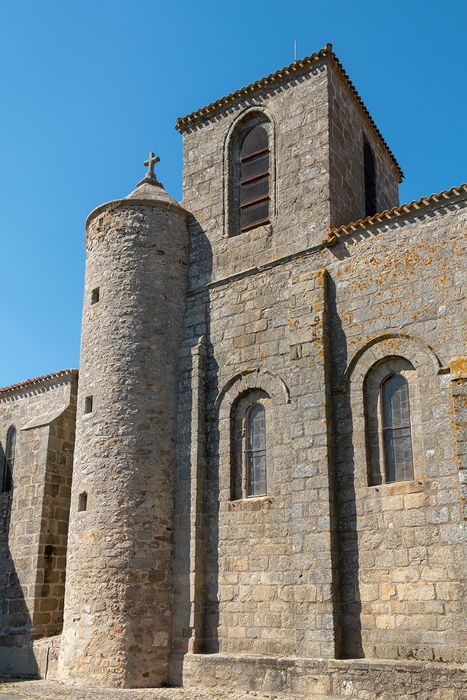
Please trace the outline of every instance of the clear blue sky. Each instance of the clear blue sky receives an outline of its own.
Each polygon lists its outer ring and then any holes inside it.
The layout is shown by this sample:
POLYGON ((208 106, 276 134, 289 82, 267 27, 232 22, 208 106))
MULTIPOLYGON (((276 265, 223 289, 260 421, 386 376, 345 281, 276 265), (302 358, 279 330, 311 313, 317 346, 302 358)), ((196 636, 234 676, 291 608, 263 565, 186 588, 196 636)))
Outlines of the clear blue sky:
POLYGON ((178 199, 181 194, 181 138, 174 128, 175 119, 293 61, 293 40, 297 40, 299 58, 331 42, 405 173, 400 200, 407 201, 466 181, 466 55, 467 1, 452 0, 444 5, 431 0, 351 1, 195 0, 2 0, 0 7, 0 75, 1 105, 0 151, 1 305, 0 386, 78 364, 84 263, 83 224, 87 213, 101 202, 128 194, 143 173, 142 162, 150 148, 162 157, 157 171, 167 190, 178 199))

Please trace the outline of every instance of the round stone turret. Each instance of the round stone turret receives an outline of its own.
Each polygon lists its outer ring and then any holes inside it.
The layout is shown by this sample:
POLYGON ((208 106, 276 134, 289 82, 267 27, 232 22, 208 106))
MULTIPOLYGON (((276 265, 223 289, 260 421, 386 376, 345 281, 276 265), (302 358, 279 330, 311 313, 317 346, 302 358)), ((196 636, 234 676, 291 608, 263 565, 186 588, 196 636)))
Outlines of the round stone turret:
POLYGON ((155 155, 150 153, 147 175, 127 197, 98 206, 89 216, 86 225, 87 254, 78 399, 77 427, 68 546, 64 625, 58 670, 62 678, 79 684, 128 687, 158 686, 166 680, 171 637, 171 567, 178 358, 185 304, 188 242, 185 210, 167 194, 153 173, 155 155))

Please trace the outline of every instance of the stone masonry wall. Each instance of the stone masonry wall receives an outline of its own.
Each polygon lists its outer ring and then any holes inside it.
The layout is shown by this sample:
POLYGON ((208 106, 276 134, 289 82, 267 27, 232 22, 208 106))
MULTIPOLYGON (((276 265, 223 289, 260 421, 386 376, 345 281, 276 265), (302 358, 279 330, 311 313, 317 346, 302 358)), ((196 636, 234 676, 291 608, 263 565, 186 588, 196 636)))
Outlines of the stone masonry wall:
POLYGON ((335 67, 331 65, 328 71, 329 111, 329 130, 330 226, 337 227, 365 216, 364 166, 363 157, 363 135, 370 144, 375 158, 376 172, 376 181, 377 211, 383 211, 399 204, 398 188, 399 175, 394 163, 369 122, 363 115, 354 94, 335 67))
MULTIPOLYGON (((464 616, 462 564, 463 536, 460 500, 458 435, 453 424, 449 358, 460 356, 462 343, 463 276, 455 262, 463 256, 461 232, 465 229, 465 200, 461 199, 354 234, 334 247, 293 260, 271 263, 271 268, 249 274, 190 297, 187 318, 192 320, 191 334, 207 332, 208 361, 206 411, 208 428, 198 436, 207 441, 204 530, 198 543, 203 549, 204 578, 204 651, 235 655, 220 674, 223 683, 239 659, 251 654, 286 656, 342 656, 456 662, 463 661, 464 616), (380 359, 397 355, 405 358, 415 366, 417 390, 411 395, 415 473, 414 481, 368 486, 363 389, 366 372, 380 359), (290 400, 270 409, 272 440, 268 437, 270 487, 267 498, 230 501, 227 474, 230 466, 229 421, 222 404, 252 387, 262 387, 272 396, 281 393, 270 377, 281 377, 290 400), (328 376, 332 387, 334 448, 323 426, 328 376), (329 376, 320 366, 321 352, 332 360, 329 376), (323 268, 328 270, 325 296, 322 284, 323 268), (324 312, 326 334, 323 339, 320 321, 324 312), (299 299, 303 305, 297 316, 295 310, 299 299)), ((177 616, 173 639, 183 651, 183 634, 190 636, 189 622, 183 629, 183 615, 177 616)), ((195 682, 190 657, 186 657, 183 675, 185 684, 195 682)), ((378 672, 368 666, 368 689, 378 682, 378 672)), ((418 671, 409 667, 406 682, 410 688, 418 671)), ((176 585, 183 581, 183 567, 177 559, 176 585)), ((456 393, 453 406, 460 406, 456 393)))
POLYGON ((36 631, 39 627, 43 636, 50 636, 60 633, 62 628, 66 570, 66 554, 72 478, 72 472, 76 415, 76 395, 74 395, 72 404, 50 424, 47 457, 47 468, 44 489, 42 517, 44 524, 39 544, 42 567, 38 572, 38 581, 36 594, 39 599, 40 622, 36 620, 36 631))
MULTIPOLYGON (((207 467, 204 500, 204 531, 198 544, 204 547, 204 604, 203 649, 209 651, 283 654, 333 657, 336 645, 333 594, 337 586, 333 546, 328 465, 328 434, 324 340, 326 275, 321 271, 308 271, 302 263, 285 265, 211 290, 209 301, 209 327, 207 349, 207 387, 205 408, 208 424, 204 438, 207 445, 207 467), (256 389, 267 393, 268 492, 266 496, 233 501, 230 494, 231 410, 237 398, 256 389)), ((175 564, 176 612, 173 647, 178 651, 186 650, 191 633, 188 615, 188 577, 193 568, 184 539, 182 523, 187 523, 192 453, 189 447, 193 434, 181 420, 179 438, 187 447, 179 447, 179 496, 175 525, 177 546, 175 564)), ((187 330, 190 337, 207 327, 196 320, 204 318, 206 297, 202 294, 190 298, 187 330)), ((190 402, 190 362, 186 363, 187 380, 181 383, 182 406, 190 402)))
POLYGON ((371 700, 376 697, 380 700, 409 699, 418 700, 461 700, 465 697, 466 681, 465 670, 441 663, 360 660, 352 661, 340 660, 272 658, 245 655, 241 657, 224 655, 188 655, 185 664, 185 687, 194 689, 208 688, 213 692, 233 693, 246 690, 253 694, 264 693, 278 698, 285 697, 299 700, 338 699, 371 700))
POLYGON ((397 205, 399 174, 390 156, 363 112, 351 90, 331 62, 322 61, 302 76, 275 84, 269 91, 265 90, 233 105, 220 118, 206 119, 201 128, 194 128, 184 133, 184 172, 183 203, 193 216, 190 223, 190 287, 197 287, 209 281, 233 274, 282 256, 296 253, 319 244, 327 227, 340 225, 364 217, 363 133, 368 139, 375 155, 377 174, 377 203, 379 212, 397 205), (229 148, 235 129, 248 115, 257 113, 271 121, 270 158, 270 223, 229 238, 226 213, 228 204, 229 148))
MULTIPOLYGON (((209 300, 209 325, 204 325, 206 294, 195 295, 188 304, 192 335, 208 331, 208 394, 206 410, 215 423, 208 429, 206 519, 208 537, 205 587, 206 637, 210 651, 326 655, 318 640, 328 629, 337 652, 345 655, 458 661, 462 646, 460 493, 454 434, 451 425, 451 382, 443 369, 461 350, 462 299, 459 273, 452 262, 461 258, 461 232, 464 220, 455 205, 451 211, 431 210, 421 220, 410 219, 335 247, 211 289, 209 300), (364 373, 381 358, 399 354, 418 366, 418 395, 413 397, 412 418, 418 425, 418 446, 414 442, 415 481, 368 487, 363 409, 364 373), (262 388, 268 384, 262 373, 270 372, 284 380, 291 400, 273 424, 268 498, 230 502, 228 480, 230 457, 228 414, 224 425, 216 401, 231 379, 256 370, 255 386, 262 388), (332 357, 335 447, 335 495, 338 499, 341 603, 328 609, 329 627, 321 613, 332 599, 330 588, 337 575, 333 562, 332 528, 327 461, 330 455, 321 421, 326 404, 325 376, 319 374, 320 320, 325 300, 313 291, 321 273, 312 267, 325 263, 329 271, 327 302, 330 312, 328 350, 332 357), (317 528, 305 550, 299 532, 302 517, 308 529, 317 528), (299 638, 300 620, 308 630, 309 646, 299 638), (308 596, 309 618, 305 613, 300 596, 308 596), (301 564, 309 579, 302 582, 301 564)), ((238 391, 246 390, 242 379, 238 391)))
POLYGON ((171 563, 173 520, 173 477, 175 470, 175 438, 178 352, 180 346, 185 297, 187 250, 185 213, 179 208, 156 200, 144 202, 129 199, 115 203, 90 219, 87 232, 87 260, 84 299, 76 442, 68 548, 64 625, 59 663, 59 676, 73 683, 130 687, 159 685, 167 680, 167 656, 171 646, 171 563), (93 290, 99 287, 99 300, 94 303, 93 290), (79 507, 84 494, 88 500, 85 508, 79 507))
POLYGON ((374 147, 379 185, 378 208, 385 209, 397 203, 397 171, 369 125, 362 119, 345 87, 324 64, 303 80, 256 96, 185 135, 184 205, 194 214, 190 227, 190 278, 181 366, 174 577, 174 678, 181 673, 180 657, 188 650, 240 655, 341 656, 459 661, 462 637, 459 472, 451 412, 450 358, 461 356, 462 297, 459 267, 461 235, 465 230, 461 196, 408 213, 350 234, 333 247, 323 244, 329 225, 363 216, 363 130, 374 147), (226 140, 243 109, 259 104, 275 123, 275 174, 276 214, 271 224, 228 239, 223 228, 224 158, 226 140), (412 366, 410 388, 415 476, 410 482, 369 486, 363 389, 368 370, 391 356, 412 366), (232 500, 230 488, 235 400, 261 389, 266 396, 268 491, 266 498, 232 500), (206 354, 202 373, 193 358, 202 338, 206 354))
MULTIPOLYGON (((31 639, 55 633, 61 629, 63 605, 65 567, 65 546, 68 521, 76 398, 77 373, 71 371, 67 375, 15 390, 0 397, 0 434, 3 447, 8 429, 13 424, 17 430, 17 439, 12 492, 0 493, 0 502, 2 518, 0 580, 0 646, 0 671, 7 672, 14 660, 16 646, 30 647, 31 639)), ((36 673, 34 655, 24 652, 22 664, 16 664, 16 671, 36 673)))
POLYGON ((459 481, 461 493, 461 500, 464 518, 467 519, 467 357, 466 355, 452 358, 450 363, 452 384, 452 427, 456 442, 456 460, 458 464, 459 472, 459 481))
POLYGON ((190 287, 197 287, 209 281, 232 274, 275 258, 319 244, 322 230, 328 225, 329 213, 327 68, 321 61, 304 77, 274 86, 270 90, 237 104, 219 119, 205 123, 202 128, 184 134, 184 174, 183 197, 184 205, 193 215, 190 225, 190 287), (226 155, 232 129, 238 119, 258 106, 272 122, 274 135, 271 158, 276 165, 271 187, 276 196, 269 206, 273 215, 269 224, 229 238, 225 229, 224 213, 228 166, 226 155))
POLYGON ((447 661, 459 661, 463 657, 464 622, 462 554, 464 538, 461 513, 458 452, 452 420, 452 401, 449 362, 462 354, 465 301, 465 273, 458 264, 465 256, 466 209, 462 201, 449 207, 439 206, 351 236, 330 250, 331 306, 330 334, 332 338, 336 439, 336 465, 340 527, 342 599, 345 655, 447 661), (414 481, 368 486, 363 386, 366 373, 378 360, 391 355, 403 357, 414 365, 414 383, 409 385, 414 459, 414 481))

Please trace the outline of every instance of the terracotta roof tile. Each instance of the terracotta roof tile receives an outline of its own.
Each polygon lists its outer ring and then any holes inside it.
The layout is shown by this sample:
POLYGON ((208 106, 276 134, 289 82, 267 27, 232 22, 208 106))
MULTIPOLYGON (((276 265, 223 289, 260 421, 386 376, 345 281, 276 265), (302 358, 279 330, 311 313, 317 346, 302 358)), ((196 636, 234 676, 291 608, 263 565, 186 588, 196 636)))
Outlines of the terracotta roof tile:
POLYGON ((65 369, 52 373, 23 381, 6 387, 0 388, 0 397, 7 394, 13 393, 34 385, 40 384, 49 380, 64 378, 69 376, 71 378, 78 375, 78 369, 65 369))
POLYGON ((196 123, 212 116, 223 108, 236 101, 268 86, 282 79, 302 74, 313 64, 324 58, 330 58, 353 93, 356 99, 392 160, 399 174, 400 180, 403 180, 403 173, 395 157, 375 123, 358 92, 344 68, 334 52, 331 44, 326 44, 326 46, 318 51, 279 70, 215 101, 187 115, 176 120, 176 128, 182 133, 187 130, 196 123))
POLYGON ((391 209, 380 212, 343 225, 339 227, 331 228, 328 233, 324 241, 325 245, 330 246, 335 245, 339 239, 351 234, 360 228, 365 228, 371 224, 384 222, 389 219, 390 220, 402 215, 408 214, 421 208, 427 206, 448 200, 453 196, 457 196, 467 191, 467 184, 464 183, 460 185, 438 193, 427 196, 409 203, 400 205, 391 209))

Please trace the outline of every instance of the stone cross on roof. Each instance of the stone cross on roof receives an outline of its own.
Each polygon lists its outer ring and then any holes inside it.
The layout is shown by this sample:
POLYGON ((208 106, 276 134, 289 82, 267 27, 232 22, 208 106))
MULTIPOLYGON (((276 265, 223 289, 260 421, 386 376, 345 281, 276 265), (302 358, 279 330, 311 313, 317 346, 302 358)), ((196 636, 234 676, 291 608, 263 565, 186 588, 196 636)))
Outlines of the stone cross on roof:
POLYGON ((158 181, 154 171, 155 164, 160 162, 160 157, 156 156, 154 152, 150 152, 148 157, 144 164, 147 167, 147 171, 144 178, 137 184, 137 187, 145 183, 147 183, 158 186, 162 187, 162 184, 158 181))
POLYGON ((154 168, 154 167, 156 163, 160 162, 160 160, 159 156, 156 156, 154 152, 150 152, 148 158, 144 163, 144 166, 148 167, 148 172, 147 170, 146 176, 153 177, 155 177, 154 168))

